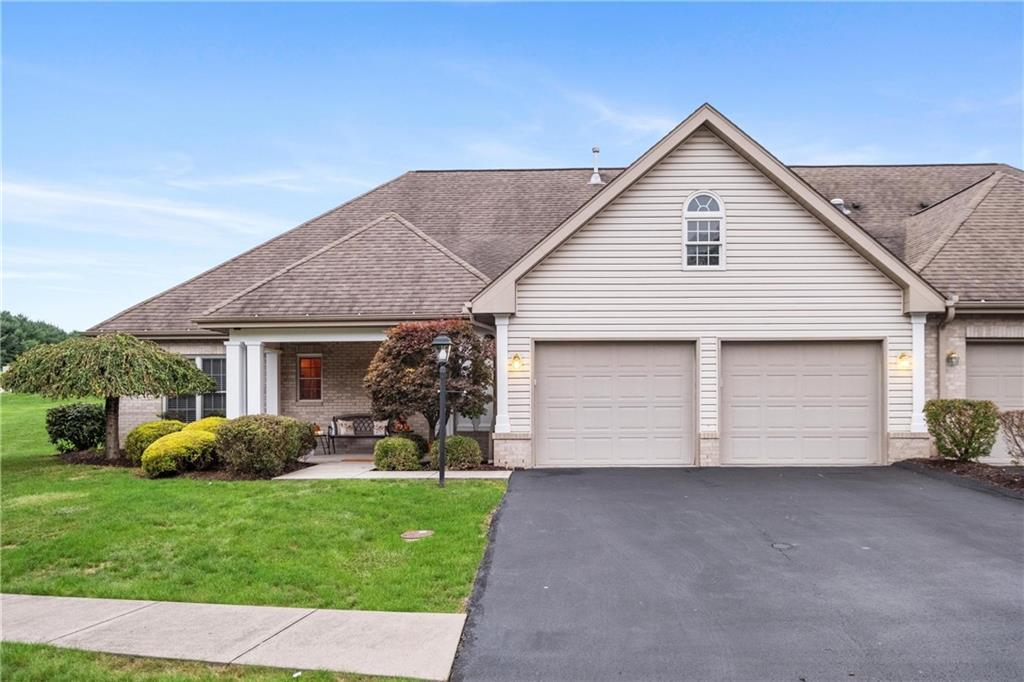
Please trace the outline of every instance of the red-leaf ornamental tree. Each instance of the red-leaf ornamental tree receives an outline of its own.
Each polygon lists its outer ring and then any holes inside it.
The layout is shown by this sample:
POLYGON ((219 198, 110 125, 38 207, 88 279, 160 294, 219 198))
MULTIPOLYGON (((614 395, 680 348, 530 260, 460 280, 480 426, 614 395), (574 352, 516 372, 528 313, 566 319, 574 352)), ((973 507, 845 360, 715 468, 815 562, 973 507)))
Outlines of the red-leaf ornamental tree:
POLYGON ((56 344, 37 346, 19 356, 1 376, 4 390, 37 394, 56 399, 97 397, 105 399, 105 449, 108 460, 120 457, 119 428, 119 398, 125 396, 169 396, 204 393, 216 390, 215 383, 197 368, 194 361, 127 334, 111 334, 92 337, 77 336, 56 344))
POLYGON ((437 321, 404 323, 390 329, 370 365, 363 383, 370 396, 375 419, 405 419, 415 413, 423 414, 430 426, 430 440, 434 439, 439 421, 439 378, 435 354, 431 345, 436 336, 444 334, 452 339, 447 385, 448 395, 446 421, 454 412, 472 418, 481 416, 490 399, 493 365, 491 344, 485 341, 469 322, 462 320, 441 320, 437 321))

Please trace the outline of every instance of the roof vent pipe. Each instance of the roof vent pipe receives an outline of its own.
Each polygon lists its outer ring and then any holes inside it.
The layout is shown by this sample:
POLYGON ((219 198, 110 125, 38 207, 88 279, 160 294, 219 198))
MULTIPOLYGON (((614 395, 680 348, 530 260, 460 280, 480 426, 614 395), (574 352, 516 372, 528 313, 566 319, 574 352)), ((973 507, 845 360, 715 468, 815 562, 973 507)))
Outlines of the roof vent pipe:
POLYGON ((851 215, 851 210, 845 207, 845 203, 843 199, 839 197, 831 199, 830 203, 840 210, 844 215, 851 215))
POLYGON ((599 146, 595 146, 592 148, 593 158, 593 172, 588 184, 593 185, 601 185, 605 184, 599 172, 599 158, 600 150, 599 146))

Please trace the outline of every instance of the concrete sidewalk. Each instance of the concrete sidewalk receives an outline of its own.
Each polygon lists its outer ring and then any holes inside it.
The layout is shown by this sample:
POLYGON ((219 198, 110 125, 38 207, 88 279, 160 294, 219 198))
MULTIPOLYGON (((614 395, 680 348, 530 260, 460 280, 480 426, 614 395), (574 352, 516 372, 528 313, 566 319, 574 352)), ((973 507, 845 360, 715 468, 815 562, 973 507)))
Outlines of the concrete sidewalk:
POLYGON ((465 620, 465 614, 447 614, 357 611, 122 600, 4 594, 0 596, 0 638, 6 641, 26 642, 136 656, 257 665, 293 669, 321 669, 372 675, 444 680, 449 675, 465 620))
MULTIPOLYGON (((343 479, 385 479, 400 480, 409 479, 436 480, 439 472, 430 470, 412 471, 375 471, 373 461, 334 461, 321 463, 277 477, 273 480, 320 480, 343 479)), ((467 479, 484 480, 507 480, 512 474, 511 470, 483 470, 460 471, 451 470, 446 472, 446 480, 463 480, 467 479)))

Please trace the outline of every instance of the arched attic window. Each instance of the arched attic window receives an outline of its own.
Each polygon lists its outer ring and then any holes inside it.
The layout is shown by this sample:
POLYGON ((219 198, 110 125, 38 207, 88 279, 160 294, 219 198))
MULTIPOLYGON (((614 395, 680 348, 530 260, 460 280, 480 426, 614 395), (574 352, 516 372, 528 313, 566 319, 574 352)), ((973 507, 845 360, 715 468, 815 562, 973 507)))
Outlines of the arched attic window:
POLYGON ((683 215, 684 248, 683 265, 684 269, 725 269, 725 231, 726 225, 724 204, 718 196, 708 191, 699 191, 690 196, 685 203, 683 215))

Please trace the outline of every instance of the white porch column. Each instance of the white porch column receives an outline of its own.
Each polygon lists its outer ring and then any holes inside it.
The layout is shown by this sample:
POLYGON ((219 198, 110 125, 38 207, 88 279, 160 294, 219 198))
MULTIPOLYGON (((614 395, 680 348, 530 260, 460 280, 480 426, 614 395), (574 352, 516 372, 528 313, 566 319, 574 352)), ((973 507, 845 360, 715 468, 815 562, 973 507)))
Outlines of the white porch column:
POLYGON ((927 432, 927 426, 923 411, 925 399, 925 380, 926 370, 925 331, 926 313, 911 313, 912 331, 912 411, 911 432, 927 432))
POLYGON ((267 349, 265 352, 265 377, 266 381, 265 404, 265 409, 268 414, 276 415, 279 414, 279 370, 280 364, 279 360, 281 351, 277 349, 267 349))
POLYGON ((259 414, 264 412, 265 367, 264 360, 264 344, 260 342, 248 342, 246 346, 246 414, 259 414))
POLYGON ((225 341, 226 355, 226 418, 235 418, 245 414, 245 351, 244 344, 239 341, 225 341))
POLYGON ((499 433, 506 433, 511 432, 511 428, 509 416, 509 394, 508 371, 509 360, 508 351, 508 334, 509 314, 495 314, 496 344, 496 374, 494 432, 499 433))

